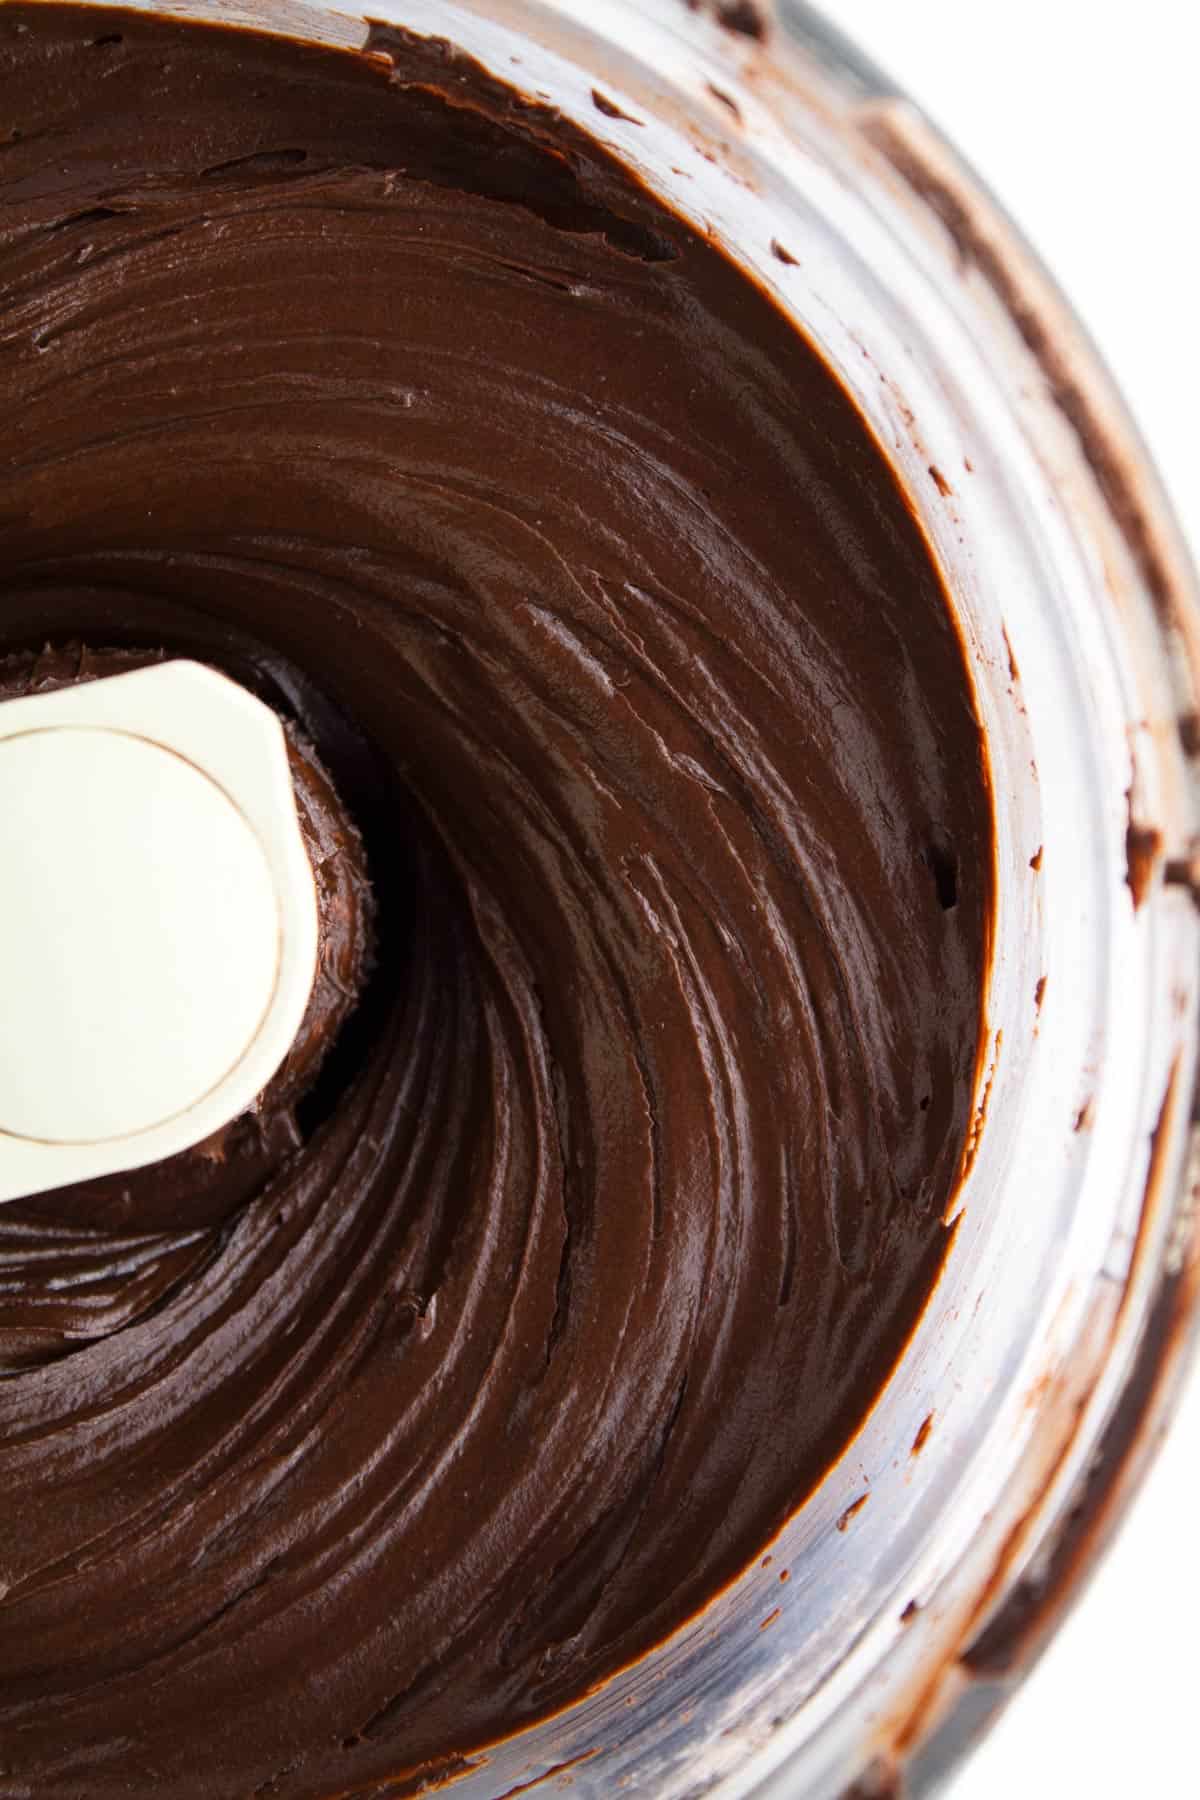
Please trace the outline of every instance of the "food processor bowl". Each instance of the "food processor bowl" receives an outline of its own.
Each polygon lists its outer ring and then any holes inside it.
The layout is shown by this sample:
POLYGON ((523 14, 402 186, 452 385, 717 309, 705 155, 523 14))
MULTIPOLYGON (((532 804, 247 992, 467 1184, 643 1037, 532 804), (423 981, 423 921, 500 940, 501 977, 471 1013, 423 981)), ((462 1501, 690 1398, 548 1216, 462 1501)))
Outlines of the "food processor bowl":
MULTIPOLYGON (((548 1722, 467 1756, 452 1786, 466 1800, 569 1785, 579 1800, 634 1794, 815 1799, 931 1792, 1030 1665, 1096 1559, 1170 1414, 1198 1312, 1197 1008, 1200 979, 1200 608, 1194 575, 1144 449, 1080 325, 995 201, 918 110, 807 7, 694 0, 374 0, 377 17, 447 41, 588 129, 755 276, 834 367, 897 469, 952 594, 986 731, 997 810, 997 900, 984 1040, 956 1234, 944 1273, 893 1377, 853 1443, 755 1565, 655 1652, 548 1722)), ((177 0, 152 10, 361 47, 364 19, 314 0, 177 0)))

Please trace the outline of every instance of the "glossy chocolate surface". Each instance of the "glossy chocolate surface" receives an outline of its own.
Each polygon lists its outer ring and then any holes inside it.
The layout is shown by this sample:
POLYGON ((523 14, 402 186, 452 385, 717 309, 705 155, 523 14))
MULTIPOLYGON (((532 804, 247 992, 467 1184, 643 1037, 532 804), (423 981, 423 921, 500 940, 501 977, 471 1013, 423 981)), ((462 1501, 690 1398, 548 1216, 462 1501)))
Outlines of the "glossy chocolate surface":
POLYGON ((927 546, 883 457, 840 384, 764 292, 589 139, 439 43, 378 29, 363 55, 90 8, 4 5, 0 22, 0 651, 73 643, 199 655, 256 686, 313 746, 362 836, 375 899, 375 967, 306 1094, 259 1116, 246 1154, 129 1177, 101 1207, 77 1192, 0 1213, 0 1644, 0 1790, 11 1795, 311 1800, 399 1792, 572 1699, 673 1630, 743 1568, 837 1458, 886 1381, 940 1272, 975 1083, 992 900, 993 826, 985 756, 960 640, 927 546))

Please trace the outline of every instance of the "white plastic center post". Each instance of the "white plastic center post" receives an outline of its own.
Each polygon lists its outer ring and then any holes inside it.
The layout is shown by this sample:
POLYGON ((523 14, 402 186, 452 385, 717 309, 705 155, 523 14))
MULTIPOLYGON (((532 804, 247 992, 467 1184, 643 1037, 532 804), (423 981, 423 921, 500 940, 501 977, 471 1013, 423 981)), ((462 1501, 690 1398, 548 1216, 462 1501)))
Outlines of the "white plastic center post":
POLYGON ((276 715, 234 683, 194 662, 175 662, 0 705, 0 1202, 105 1174, 141 1167, 202 1141, 247 1108, 278 1069, 296 1037, 312 989, 319 949, 314 881, 300 831, 284 735, 276 715))

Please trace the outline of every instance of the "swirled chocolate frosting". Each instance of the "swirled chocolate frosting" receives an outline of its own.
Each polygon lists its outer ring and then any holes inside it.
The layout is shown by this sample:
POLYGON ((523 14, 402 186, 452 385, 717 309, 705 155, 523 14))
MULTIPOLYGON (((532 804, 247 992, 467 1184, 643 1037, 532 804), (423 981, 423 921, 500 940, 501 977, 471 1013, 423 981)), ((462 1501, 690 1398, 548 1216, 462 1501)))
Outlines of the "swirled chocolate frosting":
POLYGON ((219 1141, 153 1170, 0 1208, 0 1794, 48 1800, 313 1800, 390 1793, 571 1700, 678 1627, 748 1563, 837 1458, 881 1391, 939 1276, 973 1097, 992 900, 993 830, 986 761, 963 650, 939 575, 894 475, 844 388, 764 290, 587 136, 437 41, 377 30, 363 53, 95 8, 7 4, 0 7, 0 625, 6 692, 146 653, 199 655, 271 699, 309 760, 309 833, 341 926, 299 1068, 219 1141))

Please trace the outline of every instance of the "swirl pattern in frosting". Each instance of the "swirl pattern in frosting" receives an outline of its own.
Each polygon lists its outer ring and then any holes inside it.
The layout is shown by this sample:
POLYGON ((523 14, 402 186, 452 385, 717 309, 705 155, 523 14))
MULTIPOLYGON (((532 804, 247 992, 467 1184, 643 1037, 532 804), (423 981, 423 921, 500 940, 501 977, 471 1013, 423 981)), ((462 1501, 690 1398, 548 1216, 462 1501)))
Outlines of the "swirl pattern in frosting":
POLYGON ((975 1085, 993 890, 993 823, 984 744, 951 604, 897 480, 843 387, 762 289, 583 134, 438 43, 377 31, 368 56, 94 8, 0 7, 0 648, 13 654, 67 642, 202 655, 267 694, 318 753, 362 836, 375 904, 375 966, 309 1091, 280 1093, 207 1155, 0 1210, 0 1792, 45 1800, 376 1795, 557 1709, 672 1632, 747 1564, 838 1458, 889 1377, 941 1270, 975 1085))

